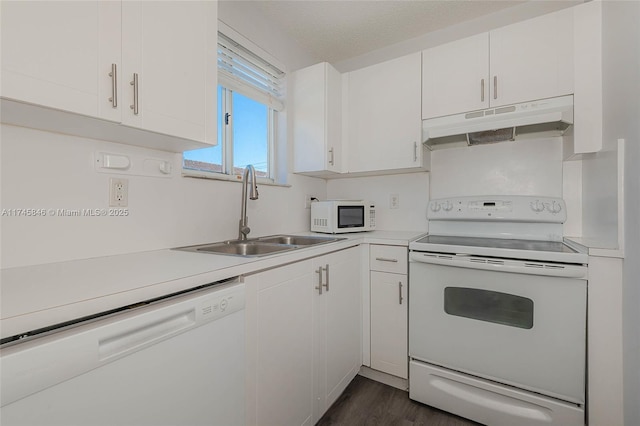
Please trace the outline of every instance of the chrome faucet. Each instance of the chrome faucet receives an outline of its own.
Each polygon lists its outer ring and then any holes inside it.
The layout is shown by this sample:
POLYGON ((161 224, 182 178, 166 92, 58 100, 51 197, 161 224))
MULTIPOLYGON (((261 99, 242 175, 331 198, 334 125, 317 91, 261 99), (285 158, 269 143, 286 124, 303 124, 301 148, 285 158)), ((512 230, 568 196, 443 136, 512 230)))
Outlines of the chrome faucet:
POLYGON ((251 180, 251 187, 249 197, 252 201, 258 199, 258 193, 256 181, 255 170, 252 165, 247 165, 244 171, 242 183, 241 217, 239 223, 239 231, 238 240, 246 240, 250 230, 248 224, 247 211, 247 189, 248 181, 251 180))

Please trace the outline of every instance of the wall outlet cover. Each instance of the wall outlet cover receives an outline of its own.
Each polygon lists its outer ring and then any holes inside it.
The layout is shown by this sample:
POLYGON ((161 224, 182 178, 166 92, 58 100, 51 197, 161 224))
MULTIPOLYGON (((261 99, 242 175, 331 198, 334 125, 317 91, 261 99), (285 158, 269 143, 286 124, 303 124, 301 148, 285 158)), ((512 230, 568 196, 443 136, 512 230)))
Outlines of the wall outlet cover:
POLYGON ((128 207, 128 179, 114 178, 110 178, 109 191, 109 207, 128 207))
POLYGON ((399 207, 399 194, 391 194, 389 200, 390 209, 398 209, 399 207))

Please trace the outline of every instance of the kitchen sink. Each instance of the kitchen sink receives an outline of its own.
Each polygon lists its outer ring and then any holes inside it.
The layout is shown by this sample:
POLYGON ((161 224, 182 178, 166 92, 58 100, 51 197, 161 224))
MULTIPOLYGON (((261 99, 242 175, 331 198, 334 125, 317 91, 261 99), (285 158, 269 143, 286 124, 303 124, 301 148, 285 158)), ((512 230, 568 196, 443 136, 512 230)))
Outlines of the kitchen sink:
POLYGON ((294 250, 314 245, 328 243, 338 241, 345 238, 314 236, 275 235, 247 240, 235 240, 183 247, 176 248, 176 250, 237 256, 248 257, 256 257, 288 251, 294 250))

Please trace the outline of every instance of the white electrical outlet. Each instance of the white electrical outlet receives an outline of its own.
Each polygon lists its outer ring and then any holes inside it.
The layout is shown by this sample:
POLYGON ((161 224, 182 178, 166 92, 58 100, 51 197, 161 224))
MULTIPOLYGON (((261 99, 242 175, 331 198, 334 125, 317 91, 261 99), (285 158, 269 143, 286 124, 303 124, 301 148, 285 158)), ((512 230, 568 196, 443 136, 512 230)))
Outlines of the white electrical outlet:
POLYGON ((109 207, 128 207, 128 179, 110 178, 109 201, 109 207))
POLYGON ((399 194, 391 194, 389 200, 390 209, 398 209, 399 207, 399 194))

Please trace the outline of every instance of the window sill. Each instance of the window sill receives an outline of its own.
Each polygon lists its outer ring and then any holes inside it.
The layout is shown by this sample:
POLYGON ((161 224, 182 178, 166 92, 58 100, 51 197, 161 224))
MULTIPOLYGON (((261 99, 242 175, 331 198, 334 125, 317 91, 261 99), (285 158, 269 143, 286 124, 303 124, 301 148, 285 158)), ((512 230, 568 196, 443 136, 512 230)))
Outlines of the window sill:
MULTIPOLYGON (((207 179, 208 180, 223 181, 241 183, 242 181, 242 176, 238 175, 231 175, 219 174, 204 172, 200 172, 192 170, 186 170, 182 169, 182 177, 189 178, 207 179)), ((290 184, 275 182, 274 180, 265 178, 257 178, 257 183, 261 185, 283 187, 291 187, 290 184)))

